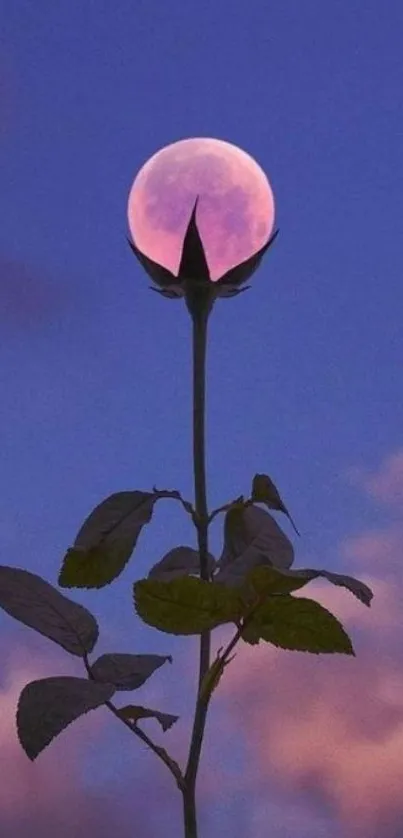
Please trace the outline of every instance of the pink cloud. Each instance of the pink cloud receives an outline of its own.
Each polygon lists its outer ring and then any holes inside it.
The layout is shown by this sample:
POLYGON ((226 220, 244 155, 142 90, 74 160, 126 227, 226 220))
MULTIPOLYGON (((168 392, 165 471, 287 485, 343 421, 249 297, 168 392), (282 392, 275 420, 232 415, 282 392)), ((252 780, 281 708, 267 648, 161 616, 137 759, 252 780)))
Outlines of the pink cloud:
MULTIPOLYGON (((375 591, 371 609, 360 604, 348 591, 317 579, 294 595, 314 598, 335 614, 350 634, 357 656, 298 654, 262 644, 256 647, 242 645, 217 688, 208 719, 198 787, 201 834, 230 834, 235 838, 284 838, 324 838, 398 838, 403 818, 403 669, 399 626, 403 625, 401 559, 402 531, 399 524, 350 537, 339 545, 340 556, 349 562, 344 571, 361 579, 375 591)), ((52 674, 82 674, 82 665, 50 644, 48 653, 42 654, 42 640, 24 630, 23 642, 17 641, 18 633, 0 640, 3 673, 0 677, 0 760, 3 780, 0 790, 0 832, 6 837, 36 838, 47 833, 68 836, 106 838, 116 831, 121 838, 174 838, 181 826, 181 799, 174 785, 152 753, 122 734, 122 765, 114 778, 95 788, 86 787, 86 759, 116 761, 116 746, 107 745, 119 736, 120 725, 104 707, 73 724, 32 764, 22 751, 15 733, 15 710, 20 689, 30 680, 52 674)), ((143 727, 183 765, 187 756, 197 678, 196 642, 187 641, 163 676, 150 682, 144 704, 181 715, 178 723, 168 733, 158 735, 154 722, 146 722, 143 727)), ((213 654, 232 637, 233 627, 226 626, 213 633, 213 654)))
MULTIPOLYGON (((74 660, 55 647, 42 652, 42 640, 28 634, 20 641, 17 632, 2 636, 0 644, 2 671, 0 687, 0 768, 2 779, 0 786, 0 831, 3 838, 40 838, 44 835, 53 834, 63 838, 86 838, 90 833, 98 838, 107 838, 116 833, 122 838, 155 838, 167 834, 169 838, 175 835, 158 828, 158 820, 149 810, 149 794, 151 785, 166 811, 174 810, 171 823, 180 822, 180 807, 175 795, 175 786, 160 768, 156 769, 154 754, 145 758, 141 744, 134 741, 133 754, 134 765, 142 765, 135 780, 135 795, 133 795, 133 777, 123 774, 106 787, 88 788, 83 781, 83 765, 91 750, 96 749, 100 760, 108 761, 109 756, 103 742, 110 735, 117 736, 119 725, 107 708, 100 708, 73 723, 42 752, 33 763, 29 760, 18 741, 15 720, 16 707, 21 689, 31 680, 57 674, 84 675, 80 660, 74 660)), ((130 732, 127 732, 128 742, 131 747, 130 732)))
MULTIPOLYGON (((262 643, 257 648, 243 645, 235 661, 228 668, 216 692, 223 718, 222 737, 242 736, 248 751, 250 789, 258 777, 266 788, 266 799, 271 799, 275 789, 292 799, 303 794, 303 810, 309 822, 321 809, 327 812, 331 823, 337 823, 344 838, 397 838, 403 819, 403 676, 400 626, 403 625, 402 526, 394 523, 391 527, 363 533, 340 544, 340 555, 349 562, 345 572, 358 577, 372 588, 375 596, 368 610, 347 591, 317 579, 293 595, 315 599, 331 611, 342 623, 352 639, 357 657, 337 655, 312 655, 280 650, 262 643)), ((395 501, 403 474, 402 454, 387 459, 376 475, 367 477, 366 484, 384 500, 395 501)), ((329 835, 329 827, 315 833, 313 819, 311 835, 329 835)), ((263 835, 258 827, 252 838, 263 835)), ((295 825, 295 835, 301 832, 295 825)), ((294 834, 290 825, 288 834, 294 834)))
MULTIPOLYGON (((104 707, 89 713, 69 726, 31 763, 18 741, 15 719, 18 698, 23 687, 32 680, 57 674, 85 676, 81 661, 72 657, 23 626, 3 634, 0 641, 0 769, 3 780, 0 786, 0 832, 3 838, 41 838, 46 834, 56 834, 62 838, 86 838, 90 833, 96 838, 108 838, 115 833, 124 838, 176 838, 182 823, 182 801, 174 782, 165 768, 150 750, 135 738, 104 707), (91 765, 97 766, 104 760, 106 780, 91 782, 91 765), (120 769, 114 773, 108 767, 109 760, 120 769), (118 756, 119 743, 122 749, 122 762, 118 756), (85 779, 90 775, 90 787, 85 779)), ((180 713, 180 719, 173 729, 164 734, 155 722, 148 720, 142 725, 156 743, 163 745, 183 768, 186 762, 193 719, 194 700, 197 677, 197 655, 189 668, 189 646, 178 654, 177 666, 167 667, 167 677, 153 679, 137 701, 156 709, 180 713), (187 689, 182 708, 176 706, 172 683, 178 688, 178 673, 184 657, 187 671, 179 690, 187 689)), ((219 740, 215 737, 215 747, 204 753, 198 786, 199 817, 209 811, 223 792, 226 774, 219 740)), ((118 707, 131 700, 131 696, 119 693, 113 699, 118 707)), ((110 631, 103 621, 103 634, 114 635, 114 626, 110 631)))
MULTIPOLYGON (((383 835, 374 828, 392 806, 399 807, 403 780, 403 676, 391 656, 374 655, 371 647, 355 643, 357 658, 318 656, 277 650, 269 646, 244 647, 238 656, 236 666, 230 666, 217 691, 221 703, 225 701, 227 735, 236 730, 242 733, 249 749, 249 762, 260 775, 266 778, 268 791, 274 782, 281 784, 284 791, 296 792, 305 788, 317 794, 344 826, 348 835, 374 837, 383 835)), ((325 596, 312 595, 341 619, 340 609, 329 594, 325 596)), ((343 618, 342 622, 353 638, 349 619, 343 618)))
POLYGON ((397 504, 402 508, 403 498, 403 449, 387 457, 376 471, 371 473, 369 470, 359 467, 354 467, 347 470, 346 475, 352 484, 361 487, 371 496, 376 499, 388 504, 397 504))

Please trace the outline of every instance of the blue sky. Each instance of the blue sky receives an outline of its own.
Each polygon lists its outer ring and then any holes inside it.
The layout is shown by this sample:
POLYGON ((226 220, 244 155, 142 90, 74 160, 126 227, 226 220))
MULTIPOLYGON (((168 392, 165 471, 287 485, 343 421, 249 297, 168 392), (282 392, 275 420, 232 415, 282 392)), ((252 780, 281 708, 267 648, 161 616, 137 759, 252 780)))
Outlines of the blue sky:
MULTIPOLYGON (((0 87, 0 258, 2 563, 26 568, 55 584, 63 556, 90 510, 113 491, 174 487, 193 501, 191 430, 191 331, 187 309, 148 291, 149 281, 127 247, 126 205, 131 182, 146 159, 167 144, 191 136, 211 136, 236 144, 253 156, 267 173, 275 194, 279 236, 252 280, 252 290, 236 299, 217 302, 210 322, 207 392, 207 467, 210 510, 249 490, 254 472, 267 472, 275 481, 302 535, 297 539, 286 519, 279 521, 296 546, 296 565, 349 571, 338 544, 390 519, 390 511, 357 489, 349 475, 354 468, 373 471, 402 446, 402 219, 403 215, 401 3, 365 2, 205 3, 131 3, 1 0, 0 87)), ((195 544, 194 533, 179 504, 160 501, 123 576, 102 591, 70 591, 69 596, 92 610, 102 627, 98 651, 170 652, 187 667, 183 691, 178 671, 153 675, 153 685, 167 683, 166 712, 192 713, 197 664, 189 670, 194 641, 168 637, 143 626, 133 613, 131 585, 176 544, 195 544)), ((128 739, 110 719, 105 724, 110 782, 128 739)), ((92 756, 81 757, 102 791, 105 744, 100 740, 92 756)), ((4 634, 22 645, 30 633, 1 612, 0 623, 4 634)), ((261 836, 238 797, 238 821, 252 838, 261 836)), ((222 517, 211 527, 210 550, 220 556, 222 517)), ((144 752, 134 741, 129 769, 140 773, 144 752)), ((337 828, 339 812, 330 813, 324 832, 309 832, 317 838, 337 828)), ((30 642, 40 658, 50 644, 39 638, 30 642)), ((56 650, 62 675, 66 653, 56 650)), ((151 835, 166 834, 157 823, 151 835)), ((211 728, 220 712, 212 709, 211 728)))

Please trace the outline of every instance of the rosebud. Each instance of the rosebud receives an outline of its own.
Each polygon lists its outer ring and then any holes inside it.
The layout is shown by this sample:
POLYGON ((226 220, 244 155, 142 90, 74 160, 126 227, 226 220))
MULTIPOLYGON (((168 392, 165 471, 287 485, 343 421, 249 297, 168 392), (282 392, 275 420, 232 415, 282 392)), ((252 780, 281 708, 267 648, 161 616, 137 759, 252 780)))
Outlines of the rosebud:
POLYGON ((259 265, 264 254, 277 236, 280 230, 276 230, 263 247, 246 260, 230 269, 216 281, 211 280, 205 252, 196 221, 197 196, 184 239, 178 275, 174 276, 167 268, 154 261, 140 251, 133 242, 128 239, 129 245, 144 269, 153 281, 161 287, 157 288, 150 286, 151 290, 156 291, 166 297, 173 299, 185 297, 188 304, 197 299, 207 299, 211 308, 216 298, 233 297, 251 287, 240 288, 252 275, 259 265))

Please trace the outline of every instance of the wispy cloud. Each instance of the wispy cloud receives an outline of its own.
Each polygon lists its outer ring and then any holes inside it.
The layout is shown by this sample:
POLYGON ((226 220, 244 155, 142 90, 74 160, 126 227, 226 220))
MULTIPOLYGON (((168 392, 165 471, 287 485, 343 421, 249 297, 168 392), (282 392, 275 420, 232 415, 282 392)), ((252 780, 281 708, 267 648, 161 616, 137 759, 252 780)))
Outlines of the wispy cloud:
POLYGON ((403 510, 403 449, 399 449, 391 455, 385 458, 377 470, 372 472, 362 467, 353 467, 347 470, 346 475, 352 484, 362 488, 372 497, 385 503, 393 505, 398 504, 403 510))

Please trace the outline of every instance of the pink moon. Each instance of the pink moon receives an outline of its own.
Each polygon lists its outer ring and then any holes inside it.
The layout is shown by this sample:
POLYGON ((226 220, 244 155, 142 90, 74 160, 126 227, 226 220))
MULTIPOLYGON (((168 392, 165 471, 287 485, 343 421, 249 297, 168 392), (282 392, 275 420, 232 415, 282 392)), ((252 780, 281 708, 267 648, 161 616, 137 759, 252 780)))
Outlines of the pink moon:
POLYGON ((165 147, 152 156, 139 171, 130 190, 128 205, 128 222, 133 241, 142 252, 177 275, 179 267, 183 241, 197 195, 199 199, 196 212, 196 221, 203 244, 212 280, 217 280, 232 267, 248 258, 266 243, 274 226, 274 198, 270 184, 263 170, 251 156, 233 144, 213 138, 198 137, 178 141, 165 147))

